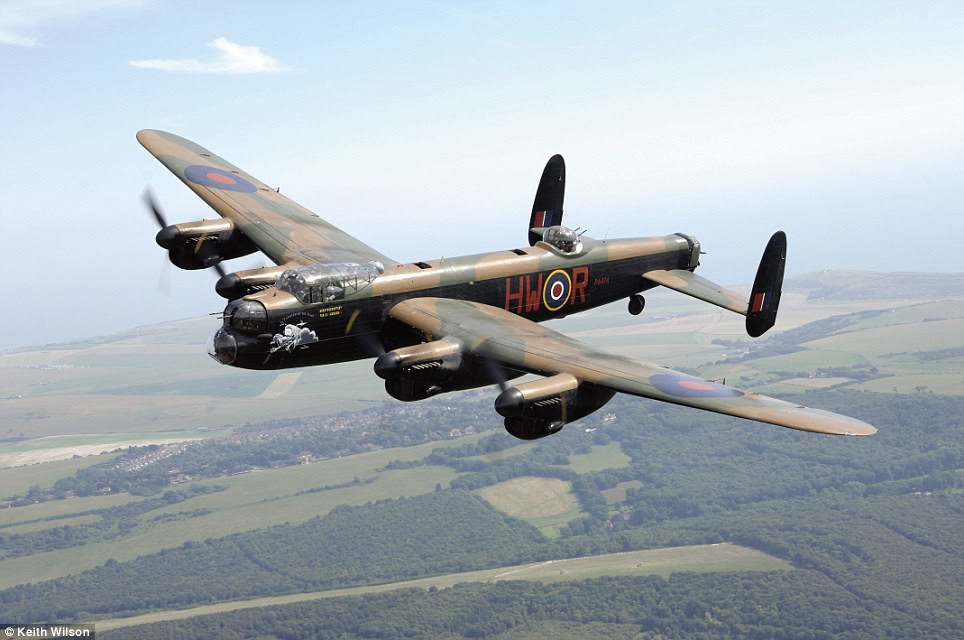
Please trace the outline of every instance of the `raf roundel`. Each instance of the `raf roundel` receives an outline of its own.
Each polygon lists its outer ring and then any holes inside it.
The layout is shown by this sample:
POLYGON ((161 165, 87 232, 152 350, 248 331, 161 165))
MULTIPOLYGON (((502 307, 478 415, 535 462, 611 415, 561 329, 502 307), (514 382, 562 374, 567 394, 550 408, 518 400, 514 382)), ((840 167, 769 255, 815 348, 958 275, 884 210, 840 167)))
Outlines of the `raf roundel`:
POLYGON ((658 374, 651 377, 650 381, 657 390, 672 396, 683 398, 719 398, 736 397, 744 395, 742 391, 722 385, 694 378, 679 375, 667 374, 658 374))
POLYGON ((258 190, 253 184, 238 175, 213 167, 201 165, 192 165, 185 168, 184 172, 185 178, 191 182, 204 186, 223 190, 250 193, 258 190))
POLYGON ((556 311, 564 306, 568 302, 572 287, 571 279, 568 273, 562 270, 556 270, 550 274, 546 280, 543 291, 543 301, 546 308, 551 311, 556 311))

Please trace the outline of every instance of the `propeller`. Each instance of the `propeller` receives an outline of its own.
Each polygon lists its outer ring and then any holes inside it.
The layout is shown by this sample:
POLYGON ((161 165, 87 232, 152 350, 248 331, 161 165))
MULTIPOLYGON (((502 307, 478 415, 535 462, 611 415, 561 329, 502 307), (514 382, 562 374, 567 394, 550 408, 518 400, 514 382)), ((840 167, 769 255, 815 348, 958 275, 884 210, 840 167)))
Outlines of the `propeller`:
POLYGON ((487 356, 482 356, 482 361, 487 373, 489 374, 490 379, 494 380, 501 393, 507 389, 507 383, 504 370, 497 364, 495 360, 487 356))
POLYGON ((162 256, 163 261, 159 271, 157 290, 167 297, 171 297, 172 293, 171 278, 171 263, 166 256, 162 256))
POLYGON ((160 228, 168 226, 165 218, 149 186, 145 188, 142 194, 142 199, 153 215, 160 228))
POLYGON ((355 334, 370 357, 378 358, 386 353, 386 349, 380 339, 377 332, 369 331, 362 331, 355 334))
MULTIPOLYGON (((210 255, 210 249, 206 251, 203 248, 203 244, 207 236, 203 235, 197 240, 197 244, 195 248, 195 253, 203 259, 205 256, 210 255)), ((219 260, 210 266, 218 273, 219 277, 223 277, 227 275, 227 272, 219 260)))
MULTIPOLYGON (((145 187, 141 198, 161 229, 163 229, 169 226, 160 206, 149 187, 145 187)), ((205 249, 205 245, 206 235, 202 235, 197 241, 195 249, 195 253, 202 259, 211 256, 211 249, 205 249)), ((218 261, 211 266, 218 274, 220 278, 224 276, 228 273, 218 261)))

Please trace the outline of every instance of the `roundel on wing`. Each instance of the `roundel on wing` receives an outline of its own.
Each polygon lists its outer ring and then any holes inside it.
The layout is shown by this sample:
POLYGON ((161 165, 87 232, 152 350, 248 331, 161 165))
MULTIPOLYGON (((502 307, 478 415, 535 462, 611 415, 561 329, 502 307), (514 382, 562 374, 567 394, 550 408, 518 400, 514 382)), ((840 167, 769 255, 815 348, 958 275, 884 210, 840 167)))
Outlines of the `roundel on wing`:
POLYGON ((546 308, 551 311, 555 311, 561 308, 568 302, 572 287, 571 279, 568 273, 562 270, 556 270, 549 275, 545 282, 543 292, 543 301, 546 308))
POLYGON ((192 165, 185 168, 184 172, 185 178, 191 182, 204 186, 224 190, 250 193, 258 190, 254 185, 239 175, 235 174, 213 167, 201 165, 192 165))
POLYGON ((651 377, 650 381, 656 389, 672 396, 684 398, 717 398, 736 397, 744 395, 743 391, 711 382, 680 375, 668 374, 658 374, 651 377))

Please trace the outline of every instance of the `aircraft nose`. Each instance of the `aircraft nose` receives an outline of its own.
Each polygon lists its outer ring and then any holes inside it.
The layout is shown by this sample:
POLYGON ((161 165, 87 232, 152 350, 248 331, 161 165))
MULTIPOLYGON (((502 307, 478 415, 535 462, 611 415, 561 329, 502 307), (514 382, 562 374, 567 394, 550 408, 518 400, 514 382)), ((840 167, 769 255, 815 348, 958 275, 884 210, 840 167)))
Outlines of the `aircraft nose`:
POLYGON ((210 356, 222 364, 229 365, 233 363, 237 356, 237 342, 233 335, 222 325, 209 339, 207 345, 207 351, 210 356))

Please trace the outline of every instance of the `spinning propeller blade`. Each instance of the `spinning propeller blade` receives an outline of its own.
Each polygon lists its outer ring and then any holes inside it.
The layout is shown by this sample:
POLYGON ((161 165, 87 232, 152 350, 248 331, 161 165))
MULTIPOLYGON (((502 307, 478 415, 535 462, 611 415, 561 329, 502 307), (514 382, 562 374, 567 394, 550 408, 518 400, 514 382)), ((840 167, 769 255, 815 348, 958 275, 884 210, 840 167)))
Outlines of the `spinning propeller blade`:
POLYGON ((142 199, 153 215, 160 228, 168 226, 165 218, 156 200, 150 187, 145 187, 142 195, 142 199))
MULTIPOLYGON (((169 226, 160 206, 153 194, 154 193, 149 186, 144 189, 142 196, 142 200, 153 216, 155 220, 161 229, 169 226)), ((211 254, 211 248, 205 249, 205 245, 206 235, 202 235, 198 240, 195 249, 195 253, 199 255, 202 259, 211 254)), ((228 271, 218 262, 210 266, 222 277, 225 276, 228 271)))

